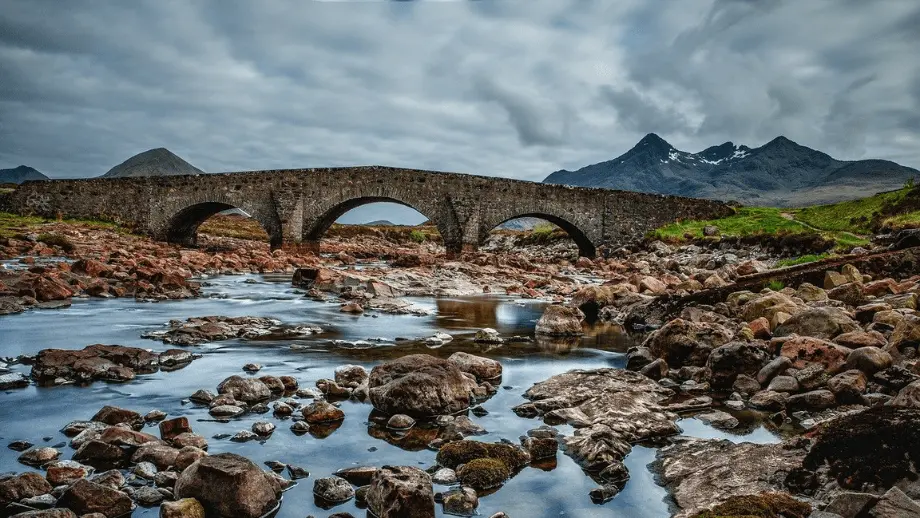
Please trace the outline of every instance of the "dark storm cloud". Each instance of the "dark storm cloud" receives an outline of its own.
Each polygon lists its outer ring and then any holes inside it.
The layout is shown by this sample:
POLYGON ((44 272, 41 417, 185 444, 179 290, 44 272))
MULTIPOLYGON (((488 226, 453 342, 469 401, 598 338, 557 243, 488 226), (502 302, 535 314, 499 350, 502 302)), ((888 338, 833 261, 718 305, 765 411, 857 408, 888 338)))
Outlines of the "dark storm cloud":
POLYGON ((728 140, 757 146, 780 134, 844 158, 880 157, 920 166, 920 69, 915 54, 920 45, 920 6, 915 2, 685 0, 669 3, 551 0, 523 2, 309 2, 218 0, 191 2, 177 0, 56 2, 37 0, 0 0, 0 168, 26 163, 57 177, 95 176, 137 152, 163 145, 207 171, 360 164, 381 164, 487 174, 539 180, 552 171, 610 159, 631 147, 646 132, 655 131, 682 149, 696 150, 728 140))

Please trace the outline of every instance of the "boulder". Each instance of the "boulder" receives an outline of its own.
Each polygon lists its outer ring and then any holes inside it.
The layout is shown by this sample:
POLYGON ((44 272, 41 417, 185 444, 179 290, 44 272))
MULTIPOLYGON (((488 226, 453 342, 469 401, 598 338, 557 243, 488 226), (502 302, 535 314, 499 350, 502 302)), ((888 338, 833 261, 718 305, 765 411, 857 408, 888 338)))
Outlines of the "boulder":
POLYGON ((350 388, 356 388, 365 383, 369 377, 367 370, 363 366, 357 365, 344 365, 336 368, 334 372, 334 379, 336 383, 343 387, 350 388))
POLYGON ((465 376, 456 363, 424 354, 413 354, 386 362, 373 368, 369 380, 369 395, 371 402, 376 409, 388 415, 405 414, 414 417, 425 417, 446 414, 451 414, 465 410, 470 407, 470 392, 475 388, 475 384, 465 376))
POLYGON ((318 400, 303 408, 302 413, 305 421, 310 424, 315 424, 328 423, 340 421, 345 418, 344 412, 339 408, 324 400, 318 400))
POLYGON ((874 518, 920 518, 920 505, 906 495, 898 487, 891 487, 879 500, 869 513, 874 518))
POLYGON ((586 318, 583 312, 577 308, 559 305, 550 305, 545 309, 543 314, 536 324, 535 331, 536 334, 552 336, 579 336, 583 334, 582 321, 586 318))
POLYGON ((236 400, 248 403, 253 403, 268 400, 271 396, 271 391, 263 382, 257 379, 243 377, 236 375, 227 378, 218 385, 217 390, 219 394, 229 394, 236 400))
POLYGON ((177 498, 193 498, 199 501, 209 515, 224 518, 258 518, 268 513, 279 505, 278 495, 271 479, 257 466, 246 458, 230 453, 222 453, 201 458, 183 471, 176 483, 174 492, 177 498))
POLYGON ((701 367, 705 365, 711 351, 715 348, 729 342, 733 336, 730 330, 720 324, 708 322, 692 322, 679 318, 670 321, 654 332, 644 341, 643 346, 649 349, 652 355, 657 358, 662 358, 672 368, 676 369, 684 365, 688 365, 701 367))
POLYGON ((425 472, 415 467, 397 466, 384 466, 375 472, 370 484, 366 499, 369 510, 378 518, 435 518, 435 506, 431 477, 425 472))
POLYGON ((901 389, 900 390, 895 398, 892 399, 886 404, 890 406, 920 409, 920 380, 910 383, 901 389))
POLYGON ((98 411, 90 420, 110 425, 127 424, 137 429, 143 426, 143 419, 141 415, 135 411, 107 405, 98 411))
POLYGON ((706 365, 710 372, 711 383, 716 387, 729 387, 734 383, 735 379, 739 374, 756 375, 770 358, 765 346, 756 342, 731 342, 715 348, 711 353, 706 365))
POLYGON ((201 503, 197 500, 193 498, 184 498, 176 501, 165 502, 161 505, 160 512, 160 518, 206 518, 205 510, 201 503))
POLYGON ((58 506, 68 508, 80 515, 99 513, 108 518, 115 518, 130 513, 134 506, 130 497, 124 493, 104 485, 91 482, 85 479, 80 479, 72 485, 62 494, 57 503, 58 506))
POLYGON ((804 336, 800 336, 789 339, 783 344, 779 354, 792 360, 794 368, 801 369, 811 363, 821 364, 829 373, 833 374, 840 371, 846 363, 851 350, 840 345, 821 339, 804 336))
POLYGON ((447 359, 456 365, 461 371, 471 374, 481 381, 488 380, 494 380, 502 376, 502 365, 498 361, 483 357, 470 354, 463 352, 455 352, 447 359))
POLYGON ((37 473, 31 472, 25 473, 0 480, 0 505, 4 506, 7 504, 17 502, 23 499, 34 497, 50 493, 53 488, 46 479, 37 473))
POLYGON ((777 327, 774 331, 774 336, 788 336, 793 334, 830 340, 837 336, 842 334, 861 330, 858 323, 850 318, 847 314, 838 308, 824 307, 816 307, 797 313, 777 327))
POLYGON ((889 347, 891 351, 901 351, 907 346, 916 347, 920 344, 920 317, 913 315, 904 315, 902 319, 897 323, 889 339, 889 347))
POLYGON ((795 314, 801 310, 801 305, 792 300, 788 295, 780 292, 771 292, 763 295, 756 295, 741 306, 739 312, 739 316, 745 321, 749 322, 762 317, 766 318, 772 322, 775 315, 780 312, 790 314, 795 314))
POLYGON ((877 372, 882 371, 892 366, 893 360, 889 353, 877 347, 869 346, 856 348, 847 355, 846 366, 847 369, 858 369, 870 376, 877 372))
POLYGON ((863 393, 865 393, 867 386, 867 380, 866 376, 862 371, 854 369, 845 371, 838 374, 829 379, 827 383, 827 387, 836 397, 836 399, 842 402, 859 402, 863 393))
POLYGON ((337 476, 328 477, 317 479, 314 483, 313 493, 319 499, 325 503, 334 504, 345 502, 352 499, 355 495, 355 491, 352 485, 346 480, 337 476))
POLYGON ((831 289, 827 292, 829 299, 842 302, 847 305, 855 307, 864 304, 867 300, 863 290, 863 286, 861 282, 850 282, 831 289))

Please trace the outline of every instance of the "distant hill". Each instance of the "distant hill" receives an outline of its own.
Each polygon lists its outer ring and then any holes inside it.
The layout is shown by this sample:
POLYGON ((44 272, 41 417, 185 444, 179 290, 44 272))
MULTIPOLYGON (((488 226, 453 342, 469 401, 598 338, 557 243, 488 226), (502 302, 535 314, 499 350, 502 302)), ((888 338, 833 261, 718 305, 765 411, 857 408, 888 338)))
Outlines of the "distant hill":
POLYGON ((884 160, 841 161, 780 136, 760 147, 754 148, 729 142, 694 153, 679 150, 652 132, 624 154, 612 160, 584 167, 575 171, 561 170, 548 175, 543 182, 590 187, 601 187, 655 193, 738 201, 750 205, 793 207, 855 199, 877 192, 901 188, 908 179, 920 175, 920 171, 884 160))
POLYGON ((396 226, 396 224, 388 220, 375 220, 363 224, 363 225, 372 226, 396 226))
POLYGON ((530 217, 523 217, 510 220, 498 226, 497 228, 511 230, 523 231, 530 230, 540 224, 546 222, 540 218, 530 217))
POLYGON ((156 148, 137 154, 111 169, 101 177, 107 178, 124 177, 159 176, 205 174, 202 170, 198 169, 165 148, 156 148))
POLYGON ((22 165, 11 169, 0 169, 0 184, 20 184, 26 181, 37 180, 48 180, 49 177, 31 167, 22 165))

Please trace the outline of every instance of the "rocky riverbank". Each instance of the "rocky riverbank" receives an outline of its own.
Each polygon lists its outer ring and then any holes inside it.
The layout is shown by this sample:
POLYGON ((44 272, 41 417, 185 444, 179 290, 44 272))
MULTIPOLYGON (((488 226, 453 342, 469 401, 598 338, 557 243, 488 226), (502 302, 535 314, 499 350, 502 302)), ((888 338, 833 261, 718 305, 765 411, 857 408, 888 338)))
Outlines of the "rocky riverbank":
MULTIPOLYGON (((624 356, 625 368, 578 368, 520 388, 503 383, 506 366, 489 353, 529 339, 483 329, 467 339, 478 351, 444 350, 455 338, 443 331, 410 342, 433 354, 381 355, 368 367, 343 363, 304 382, 303 372, 289 365, 266 374, 262 364, 247 360, 236 373, 173 397, 201 418, 198 422, 156 409, 144 413, 107 404, 89 419, 60 424, 69 442, 40 447, 39 437, 11 441, 21 463, 41 471, 0 475, 0 513, 11 516, 122 516, 136 507, 159 507, 161 517, 262 516, 283 506, 285 492, 310 475, 303 466, 271 460, 266 470, 227 446, 284 442, 280 435, 324 440, 342 433, 343 424, 359 418, 368 435, 406 451, 436 451, 434 462, 342 465, 309 484, 321 509, 353 502, 379 516, 473 515, 481 500, 554 464, 561 450, 595 481, 582 497, 598 505, 615 501, 631 484, 627 458, 639 445, 658 448, 653 466, 676 516, 854 517, 920 516, 915 430, 920 419, 920 313, 920 275, 842 264, 822 272, 820 282, 774 282, 764 289, 732 289, 776 266, 776 250, 743 243, 672 245, 656 242, 594 260, 578 259, 564 243, 510 249, 515 242, 503 234, 481 252, 448 261, 434 243, 402 244, 394 251, 378 238, 335 238, 321 256, 267 250, 265 244, 228 238, 202 238, 202 249, 184 249, 109 230, 54 223, 41 230, 67 237, 67 241, 26 235, 1 241, 5 268, 0 279, 0 306, 7 312, 65 306, 72 297, 127 297, 148 301, 199 297, 211 275, 279 271, 291 275, 293 297, 333 302, 346 317, 430 313, 411 304, 406 297, 505 294, 551 302, 531 329, 537 339, 577 338, 593 320, 628 324, 637 343, 624 356), (718 429, 733 430, 754 419, 779 434, 783 442, 768 444, 687 438, 680 421, 692 417, 718 429), (486 440, 485 407, 502 391, 520 392, 525 400, 501 409, 533 422, 517 440, 486 440), (661 301, 684 300, 671 315, 661 301), (206 439, 199 427, 221 428, 206 439), (363 407, 360 417, 348 412, 363 407)), ((307 341, 330 332, 325 322, 287 323, 265 316, 191 316, 143 333, 145 337, 183 348, 154 351, 134 347, 95 345, 76 350, 50 349, 17 360, 31 367, 31 376, 0 373, 2 388, 132 382, 136 377, 187 366, 203 356, 186 347, 217 342, 307 341)))

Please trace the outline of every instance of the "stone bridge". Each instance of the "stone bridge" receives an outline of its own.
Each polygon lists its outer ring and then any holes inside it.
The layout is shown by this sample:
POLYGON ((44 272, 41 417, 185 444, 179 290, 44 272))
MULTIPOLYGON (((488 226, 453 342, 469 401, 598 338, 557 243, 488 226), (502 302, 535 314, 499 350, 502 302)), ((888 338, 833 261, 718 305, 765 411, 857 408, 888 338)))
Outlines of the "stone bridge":
POLYGON ((213 214, 236 207, 251 215, 268 233, 272 247, 299 247, 316 250, 324 233, 342 214, 361 205, 376 202, 394 202, 413 208, 425 216, 436 226, 450 255, 478 248, 493 228, 509 220, 527 216, 542 218, 560 226, 573 238, 583 256, 595 256, 597 246, 623 244, 641 239, 646 232, 679 219, 708 219, 731 214, 731 208, 717 201, 591 188, 581 188, 492 177, 371 166, 344 168, 277 170, 200 175, 39 181, 27 182, 0 200, 5 209, 20 214, 105 219, 127 224, 158 239, 193 246, 198 226, 213 214))

